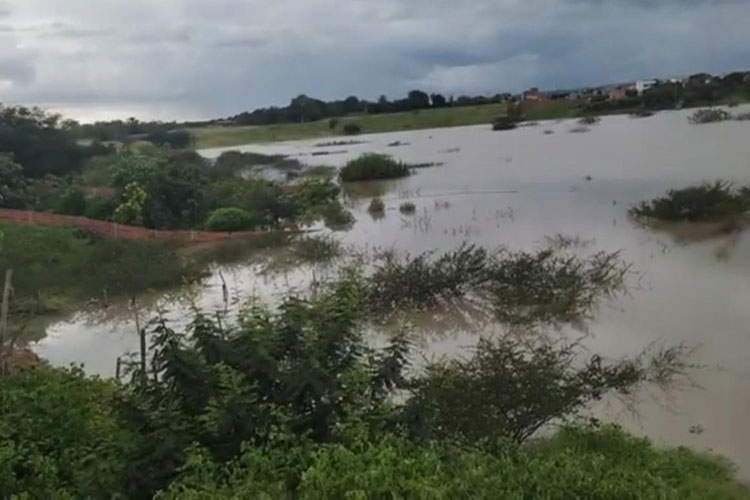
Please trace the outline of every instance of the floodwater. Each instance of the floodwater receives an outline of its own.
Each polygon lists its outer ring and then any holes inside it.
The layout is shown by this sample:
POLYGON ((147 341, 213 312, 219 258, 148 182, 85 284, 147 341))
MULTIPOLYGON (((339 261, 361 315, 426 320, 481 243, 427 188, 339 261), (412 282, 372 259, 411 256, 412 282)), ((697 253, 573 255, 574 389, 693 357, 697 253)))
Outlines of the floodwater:
MULTIPOLYGON (((650 436, 658 442, 716 451, 738 464, 742 478, 750 478, 750 262, 750 238, 746 233, 694 241, 638 227, 626 217, 627 208, 635 202, 662 194, 667 189, 722 178, 741 183, 750 182, 750 121, 692 125, 685 119, 690 111, 675 111, 640 119, 623 116, 605 117, 586 133, 570 133, 575 121, 546 122, 505 132, 492 132, 488 126, 480 126, 359 136, 364 144, 315 148, 316 140, 232 148, 292 155, 311 165, 338 165, 366 151, 386 152, 408 162, 442 162, 403 180, 366 184, 347 189, 347 203, 358 219, 352 231, 336 234, 343 243, 361 249, 391 247, 411 252, 454 249, 465 240, 489 247, 504 245, 513 249, 535 249, 545 244, 544 237, 560 234, 586 241, 588 251, 621 250, 623 259, 633 264, 628 295, 601 304, 585 344, 594 352, 613 358, 636 354, 653 342, 696 346, 691 362, 702 365, 691 373, 694 386, 655 398, 643 393, 637 418, 611 403, 595 409, 597 415, 620 422, 635 433, 650 436), (374 221, 365 211, 372 195, 381 194, 387 206, 386 218, 374 221), (397 207, 407 199, 418 206, 415 216, 401 216, 397 207), (328 150, 339 154, 312 155, 328 150), (396 141, 409 144, 389 148, 396 141)), ((117 355, 137 350, 138 342, 130 316, 112 311, 108 315, 82 314, 49 327, 47 337, 36 345, 36 351, 56 364, 84 363, 89 371, 112 376, 117 355)), ((255 261, 216 268, 200 287, 184 291, 179 302, 160 297, 142 299, 142 316, 161 306, 168 317, 184 322, 191 301, 205 309, 222 309, 221 276, 226 280, 232 297, 239 300, 253 295, 269 300, 289 289, 303 289, 322 270, 306 267, 275 274, 262 273, 262 265, 255 261)), ((476 331, 446 331, 437 324, 435 336, 423 335, 422 346, 428 353, 455 355, 476 339, 476 331)), ((202 154, 214 158, 223 150, 205 150, 202 154)))

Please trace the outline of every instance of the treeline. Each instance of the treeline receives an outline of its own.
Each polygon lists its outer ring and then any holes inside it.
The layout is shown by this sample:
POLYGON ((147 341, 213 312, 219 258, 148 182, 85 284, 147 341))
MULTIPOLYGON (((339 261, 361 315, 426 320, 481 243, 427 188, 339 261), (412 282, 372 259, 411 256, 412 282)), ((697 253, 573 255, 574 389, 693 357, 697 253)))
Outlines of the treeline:
POLYGON ((660 81, 654 86, 646 90, 640 96, 634 91, 627 92, 625 97, 614 100, 605 95, 593 96, 586 108, 592 111, 604 112, 638 108, 645 108, 654 110, 704 106, 720 103, 732 104, 750 100, 750 72, 734 72, 721 77, 705 73, 694 74, 683 81, 660 81))
POLYGON ((443 95, 438 93, 429 94, 420 90, 411 90, 405 98, 391 101, 383 95, 376 101, 370 101, 353 96, 348 97, 344 100, 324 101, 303 95, 293 98, 288 106, 261 108, 248 113, 247 111, 223 121, 238 125, 268 125, 280 123, 289 123, 313 121, 329 118, 344 116, 350 114, 374 114, 400 112, 434 108, 477 105, 506 102, 513 97, 509 94, 498 94, 491 97, 479 96, 461 96, 455 99, 452 95, 447 98, 443 95))

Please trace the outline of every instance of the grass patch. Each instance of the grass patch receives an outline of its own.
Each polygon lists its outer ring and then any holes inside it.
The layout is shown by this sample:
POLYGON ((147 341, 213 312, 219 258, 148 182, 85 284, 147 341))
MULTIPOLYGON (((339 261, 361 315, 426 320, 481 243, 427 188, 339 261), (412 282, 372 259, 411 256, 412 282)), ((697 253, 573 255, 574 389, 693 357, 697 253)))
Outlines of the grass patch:
POLYGON ((355 159, 349 161, 340 171, 339 176, 342 182, 389 179, 405 177, 410 175, 410 169, 408 165, 397 161, 387 155, 372 153, 366 153, 355 159))
POLYGON ((649 219, 675 222, 679 221, 700 222, 720 221, 744 216, 750 209, 750 190, 746 187, 735 189, 731 183, 719 180, 713 183, 708 183, 676 190, 670 190, 666 195, 650 201, 644 201, 629 210, 629 214, 638 219, 649 219))
POLYGON ((72 228, 0 224, 0 269, 14 269, 14 299, 11 305, 11 317, 17 318, 68 309, 91 299, 135 294, 154 289, 168 288, 199 277, 200 266, 178 254, 175 244, 146 241, 124 241, 103 239, 72 228))
POLYGON ((595 115, 587 115, 582 117, 577 121, 581 125, 588 126, 596 124, 600 122, 601 118, 595 115))

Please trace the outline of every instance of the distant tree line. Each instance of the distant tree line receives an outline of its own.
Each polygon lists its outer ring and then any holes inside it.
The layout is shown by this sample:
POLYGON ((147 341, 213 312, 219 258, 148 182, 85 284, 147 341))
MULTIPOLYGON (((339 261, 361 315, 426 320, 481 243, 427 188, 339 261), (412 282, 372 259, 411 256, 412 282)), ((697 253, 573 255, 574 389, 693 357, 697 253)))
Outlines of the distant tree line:
POLYGON ((313 121, 352 114, 374 114, 400 112, 446 107, 479 105, 505 102, 512 98, 511 94, 498 94, 491 97, 479 96, 461 96, 456 99, 451 96, 447 98, 443 94, 435 93, 430 94, 420 90, 411 90, 405 98, 390 101, 384 94, 376 101, 368 101, 354 96, 350 96, 343 100, 325 101, 302 95, 293 98, 288 106, 260 108, 250 112, 245 112, 221 121, 239 125, 268 125, 280 123, 289 123, 313 121))

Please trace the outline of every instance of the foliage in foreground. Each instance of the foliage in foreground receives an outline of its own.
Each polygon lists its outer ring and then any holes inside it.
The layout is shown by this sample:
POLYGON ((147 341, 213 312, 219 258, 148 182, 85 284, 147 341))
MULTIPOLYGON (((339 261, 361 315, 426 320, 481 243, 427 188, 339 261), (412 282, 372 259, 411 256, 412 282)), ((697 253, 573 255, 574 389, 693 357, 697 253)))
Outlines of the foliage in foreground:
POLYGON ((650 201, 645 201, 630 209, 630 214, 637 218, 644 218, 667 221, 687 221, 691 222, 723 220, 744 215, 750 208, 750 192, 747 188, 735 189, 730 183, 723 181, 717 181, 712 184, 708 183, 676 190, 670 190, 666 195, 650 201))
POLYGON ((163 498, 279 497, 324 498, 379 495, 447 497, 459 494, 497 498, 498 491, 518 495, 585 495, 594 491, 611 492, 610 498, 677 494, 684 480, 705 481, 704 491, 730 491, 730 469, 688 452, 660 452, 613 429, 569 431, 542 446, 522 444, 541 425, 574 417, 590 401, 612 392, 624 394, 643 382, 669 382, 681 375, 681 354, 655 358, 671 360, 673 371, 659 361, 659 378, 652 377, 651 362, 645 357, 611 362, 587 355, 579 347, 547 343, 529 344, 517 336, 481 342, 467 361, 434 361, 423 371, 408 370, 412 349, 405 333, 397 334, 384 348, 373 348, 366 343, 361 305, 366 293, 357 281, 341 281, 311 298, 289 296, 275 312, 257 305, 243 313, 235 327, 199 314, 183 333, 160 321, 155 321, 150 362, 145 374, 136 366, 130 382, 122 385, 85 378, 78 373, 45 368, 13 373, 0 382, 0 474, 0 490, 5 497, 24 492, 43 499, 112 496, 146 499, 163 490, 163 498))
POLYGON ((408 165, 397 161, 387 155, 372 153, 366 153, 355 159, 349 161, 340 171, 339 175, 342 182, 387 179, 405 177, 410 175, 410 169, 408 165))
POLYGON ((577 498, 618 500, 669 499, 746 499, 750 493, 747 488, 734 481, 729 467, 719 460, 683 449, 659 450, 646 440, 633 438, 615 426, 566 428, 555 437, 532 448, 505 447, 494 453, 438 443, 423 447, 395 434, 378 440, 359 439, 349 444, 336 444, 306 448, 249 450, 239 459, 224 467, 216 465, 202 449, 192 450, 183 474, 159 499, 249 498, 280 497, 293 494, 285 483, 288 471, 296 466, 300 479, 293 492, 296 499, 354 498, 419 498, 442 499, 469 498, 492 499, 530 498, 561 499, 577 498))

